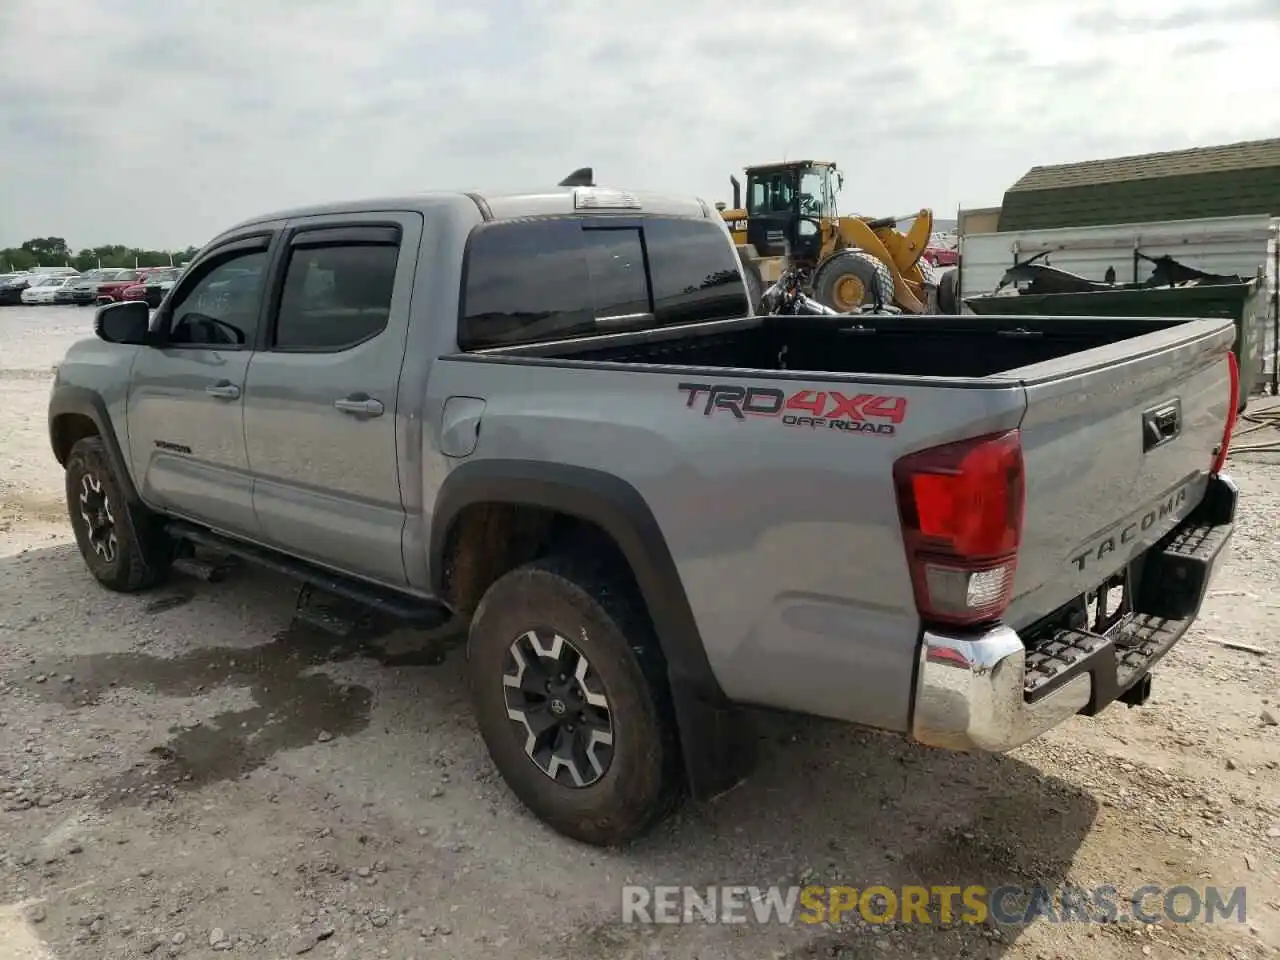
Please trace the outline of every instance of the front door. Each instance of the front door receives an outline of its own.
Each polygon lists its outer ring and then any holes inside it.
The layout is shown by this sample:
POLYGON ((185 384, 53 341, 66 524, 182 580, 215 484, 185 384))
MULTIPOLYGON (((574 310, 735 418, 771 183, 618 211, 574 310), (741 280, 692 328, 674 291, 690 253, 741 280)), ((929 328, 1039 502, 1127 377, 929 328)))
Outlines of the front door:
POLYGON ((245 385, 245 435, 249 467, 254 477, 254 505, 267 541, 290 553, 391 586, 407 584, 402 549, 406 512, 401 492, 396 443, 397 393, 408 327, 410 295, 422 226, 421 214, 379 213, 300 218, 288 223, 280 259, 283 276, 278 306, 270 315, 261 350, 253 355, 245 385))
POLYGON ((236 239, 211 251, 190 269, 154 325, 164 338, 163 345, 140 349, 132 371, 127 407, 130 456, 144 500, 166 511, 245 537, 258 536, 244 438, 242 392, 261 317, 270 235, 236 239))
POLYGON ((796 243, 796 205, 794 172, 790 167, 777 170, 757 171, 749 174, 747 196, 748 220, 748 241, 762 257, 780 257, 788 254, 796 243))

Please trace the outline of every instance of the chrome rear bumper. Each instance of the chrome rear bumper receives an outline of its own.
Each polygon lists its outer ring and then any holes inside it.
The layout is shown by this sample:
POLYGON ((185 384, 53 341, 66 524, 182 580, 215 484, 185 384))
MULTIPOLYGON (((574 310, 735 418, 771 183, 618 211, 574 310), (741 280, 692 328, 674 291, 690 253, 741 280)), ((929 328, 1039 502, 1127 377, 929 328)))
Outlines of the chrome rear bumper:
POLYGON ((1095 714, 1117 699, 1141 703, 1149 691, 1149 672, 1187 632, 1198 616, 1214 568, 1232 537, 1238 492, 1229 476, 1214 476, 1201 505, 1145 556, 1145 575, 1134 601, 1135 612, 1100 635, 1057 626, 1046 636, 1025 638, 1002 624, 979 633, 947 633, 926 629, 921 644, 910 736, 923 744, 957 750, 1006 751, 1027 742, 1078 713, 1095 714))
POLYGON ((924 635, 911 737, 923 744, 957 750, 1007 751, 1036 737, 1081 711, 1090 702, 1091 678, 1084 673, 1032 704, 1024 702, 1025 649, 1016 631, 1001 625, 983 634, 962 638, 927 631, 924 635))

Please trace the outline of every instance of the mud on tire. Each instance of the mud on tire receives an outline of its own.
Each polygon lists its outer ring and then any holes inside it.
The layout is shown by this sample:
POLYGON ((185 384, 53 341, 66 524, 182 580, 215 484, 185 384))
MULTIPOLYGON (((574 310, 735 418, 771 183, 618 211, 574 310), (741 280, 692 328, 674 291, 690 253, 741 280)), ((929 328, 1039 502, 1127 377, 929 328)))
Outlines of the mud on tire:
POLYGON ((628 576, 597 572, 585 556, 561 555, 532 562, 502 575, 485 593, 472 620, 467 648, 469 683, 477 723, 495 766, 519 801, 562 835, 593 845, 622 845, 645 832, 674 808, 681 784, 677 731, 665 677, 665 670, 648 617, 628 576))
POLYGON ((121 592, 134 592, 156 585, 165 578, 172 558, 172 543, 160 527, 160 519, 150 514, 141 505, 128 502, 101 437, 79 439, 70 451, 65 466, 66 497, 70 521, 80 552, 93 576, 107 588, 121 592))

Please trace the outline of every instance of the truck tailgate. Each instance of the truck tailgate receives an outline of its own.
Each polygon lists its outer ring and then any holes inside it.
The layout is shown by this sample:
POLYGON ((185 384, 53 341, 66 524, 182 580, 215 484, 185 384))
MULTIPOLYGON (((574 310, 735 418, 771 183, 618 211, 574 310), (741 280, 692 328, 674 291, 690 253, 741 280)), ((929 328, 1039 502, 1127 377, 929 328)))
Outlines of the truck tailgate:
POLYGON ((1048 614, 1104 581, 1174 528, 1201 501, 1232 403, 1228 355, 1235 334, 1229 320, 1197 320, 1129 340, 1011 371, 1006 375, 1023 379, 1028 405, 1021 425, 1026 489, 1024 522, 1012 603, 1005 620, 1016 630, 1048 614))

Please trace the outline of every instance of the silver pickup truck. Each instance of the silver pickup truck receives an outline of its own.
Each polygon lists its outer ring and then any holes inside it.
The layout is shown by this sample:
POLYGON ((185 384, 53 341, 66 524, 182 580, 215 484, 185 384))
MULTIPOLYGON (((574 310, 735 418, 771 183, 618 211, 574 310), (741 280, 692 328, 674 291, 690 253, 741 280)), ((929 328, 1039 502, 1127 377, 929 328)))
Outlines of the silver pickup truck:
POLYGON ((74 345, 58 368, 48 410, 52 449, 65 470, 70 519, 87 567, 105 587, 128 592, 157 584, 175 562, 213 551, 281 569, 320 591, 420 624, 469 619, 468 673, 477 724, 496 767, 526 807, 563 834, 598 845, 626 842, 662 817, 682 792, 711 798, 751 771, 756 707, 797 711, 893 731, 928 745, 963 750, 1007 751, 1070 717, 1148 698, 1151 669, 1196 618, 1215 561, 1232 532, 1237 489, 1222 471, 1237 405, 1229 320, 999 317, 753 316, 733 242, 717 212, 701 200, 567 186, 527 195, 434 194, 295 210, 240 223, 204 248, 152 317, 142 302, 101 308, 94 338, 74 345))

